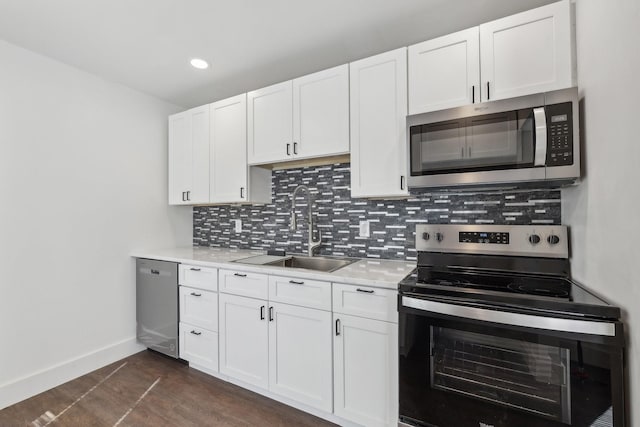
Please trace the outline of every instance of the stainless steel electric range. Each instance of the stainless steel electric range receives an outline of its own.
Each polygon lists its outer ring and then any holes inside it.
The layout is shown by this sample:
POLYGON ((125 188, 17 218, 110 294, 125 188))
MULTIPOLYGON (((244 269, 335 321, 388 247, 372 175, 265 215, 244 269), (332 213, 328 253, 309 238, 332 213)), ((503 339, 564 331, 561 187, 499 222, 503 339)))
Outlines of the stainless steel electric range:
POLYGON ((418 225, 416 229, 417 269, 399 284, 400 333, 399 337, 400 425, 451 427, 482 427, 623 426, 625 422, 623 360, 624 335, 619 310, 571 280, 567 228, 562 226, 418 225))

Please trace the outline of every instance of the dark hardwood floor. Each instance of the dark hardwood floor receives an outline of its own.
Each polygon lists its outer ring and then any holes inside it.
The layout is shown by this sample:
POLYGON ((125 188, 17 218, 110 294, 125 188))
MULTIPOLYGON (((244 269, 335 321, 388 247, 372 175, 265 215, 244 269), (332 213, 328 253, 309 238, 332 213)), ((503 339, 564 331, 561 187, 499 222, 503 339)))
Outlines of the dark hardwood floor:
POLYGON ((0 411, 0 427, 22 426, 41 427, 46 425, 57 426, 269 426, 334 426, 331 423, 192 369, 184 364, 150 351, 144 351, 69 382, 0 411))

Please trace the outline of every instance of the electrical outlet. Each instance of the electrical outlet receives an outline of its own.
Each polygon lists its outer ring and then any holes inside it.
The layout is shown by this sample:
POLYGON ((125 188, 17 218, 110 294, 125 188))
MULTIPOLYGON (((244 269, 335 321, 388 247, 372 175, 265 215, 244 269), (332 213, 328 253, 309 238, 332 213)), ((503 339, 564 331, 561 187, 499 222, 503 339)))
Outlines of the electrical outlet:
POLYGON ((240 219, 236 219, 235 222, 235 232, 237 233, 241 233, 242 231, 242 220, 240 219))
POLYGON ((359 226, 359 236, 362 237, 370 237, 370 223, 367 219, 366 221, 360 221, 359 226))

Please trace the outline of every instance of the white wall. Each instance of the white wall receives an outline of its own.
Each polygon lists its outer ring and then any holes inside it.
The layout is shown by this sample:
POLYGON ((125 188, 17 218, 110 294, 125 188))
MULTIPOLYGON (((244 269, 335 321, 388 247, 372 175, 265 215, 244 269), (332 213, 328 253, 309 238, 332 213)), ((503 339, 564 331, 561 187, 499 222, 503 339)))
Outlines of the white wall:
POLYGON ((583 99, 583 117, 584 126, 582 137, 586 151, 586 179, 577 187, 563 191, 563 221, 572 228, 572 269, 574 277, 624 309, 629 347, 628 360, 631 395, 629 401, 634 426, 640 426, 640 276, 637 269, 640 264, 640 86, 640 2, 633 0, 601 1, 592 0, 577 0, 576 7, 578 78, 580 95, 583 99))
POLYGON ((180 108, 17 47, 0 40, 0 408, 141 349, 135 342, 135 268, 128 254, 136 248, 152 248, 191 244, 191 208, 170 208, 167 204, 167 116, 180 108))

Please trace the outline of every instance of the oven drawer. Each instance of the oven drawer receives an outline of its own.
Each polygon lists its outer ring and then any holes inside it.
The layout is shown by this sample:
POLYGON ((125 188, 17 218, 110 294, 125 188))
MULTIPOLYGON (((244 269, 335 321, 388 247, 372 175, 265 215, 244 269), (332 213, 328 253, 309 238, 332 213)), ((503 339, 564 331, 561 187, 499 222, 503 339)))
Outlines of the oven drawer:
POLYGON ((190 265, 180 264, 179 269, 179 284, 185 286, 189 286, 216 292, 218 287, 218 270, 215 268, 210 268, 190 265))
POLYGON ((397 301, 397 291, 393 290, 362 286, 334 283, 333 286, 333 311, 337 313, 357 316, 396 323, 398 322, 397 301))

